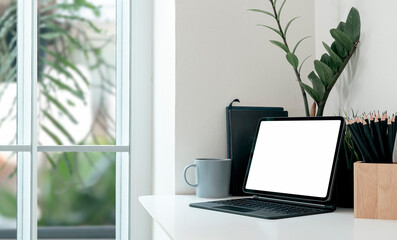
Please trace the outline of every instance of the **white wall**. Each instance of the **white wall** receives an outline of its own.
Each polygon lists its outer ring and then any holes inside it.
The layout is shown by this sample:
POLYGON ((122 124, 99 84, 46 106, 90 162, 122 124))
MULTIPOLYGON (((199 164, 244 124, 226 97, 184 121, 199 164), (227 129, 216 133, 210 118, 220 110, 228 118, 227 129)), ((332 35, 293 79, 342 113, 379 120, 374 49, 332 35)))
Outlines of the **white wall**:
MULTIPOLYGON (((279 40, 277 35, 266 29, 256 26, 256 24, 270 24, 275 27, 274 19, 262 14, 247 11, 247 9, 256 8, 269 9, 269 2, 261 0, 244 1, 238 0, 202 0, 198 1, 186 0, 176 0, 176 80, 175 125, 175 186, 177 194, 194 193, 194 189, 187 186, 182 179, 182 173, 184 166, 193 162, 194 157, 226 157, 226 143, 225 108, 233 98, 240 98, 241 105, 264 106, 281 106, 289 111, 290 116, 304 116, 303 101, 292 69, 285 60, 285 53, 267 40, 274 39, 279 40)), ((302 17, 291 26, 288 37, 293 45, 299 37, 314 36, 314 0, 287 1, 282 18, 283 26, 291 17, 300 16, 302 17)), ((312 38, 302 44, 300 49, 297 53, 302 60, 308 55, 314 56, 314 39, 312 38)), ((305 66, 302 76, 307 76, 309 67, 312 63, 305 66)))
MULTIPOLYGON (((175 0, 153 0, 154 7, 153 20, 154 24, 153 29, 154 33, 153 44, 154 49, 153 56, 153 194, 166 194, 170 195, 175 193, 175 132, 175 0)), ((153 228, 152 239, 169 239, 156 223, 152 223, 153 228)))
POLYGON ((325 40, 330 44, 332 39, 329 34, 329 29, 336 27, 339 21, 345 21, 350 8, 354 6, 359 10, 361 18, 361 36, 360 43, 348 69, 345 70, 343 76, 339 80, 330 96, 325 112, 332 115, 341 112, 347 111, 351 112, 351 108, 360 112, 367 112, 377 110, 381 111, 388 110, 389 113, 397 111, 396 91, 397 87, 396 77, 397 73, 395 54, 397 51, 397 46, 393 43, 397 42, 397 21, 395 16, 397 7, 397 1, 389 0, 380 1, 362 0, 358 1, 350 0, 316 0, 316 56, 319 58, 324 51, 320 40, 325 40))
POLYGON ((175 192, 174 177, 175 155, 175 4, 175 0, 154 0, 154 30, 153 83, 153 156, 154 166, 153 170, 154 176, 154 181, 153 192, 156 194, 172 194, 175 192))
POLYGON ((135 218, 130 222, 131 230, 131 237, 135 239, 150 239, 152 235, 151 232, 151 218, 146 211, 138 201, 138 196, 144 195, 148 195, 152 193, 152 177, 151 173, 152 165, 152 103, 152 44, 151 39, 153 39, 152 22, 152 2, 144 0, 131 1, 131 8, 132 12, 131 19, 131 43, 130 56, 132 56, 131 63, 131 111, 133 113, 130 119, 131 123, 130 133, 131 139, 130 159, 132 165, 130 183, 133 189, 131 195, 132 201, 130 210, 135 218))

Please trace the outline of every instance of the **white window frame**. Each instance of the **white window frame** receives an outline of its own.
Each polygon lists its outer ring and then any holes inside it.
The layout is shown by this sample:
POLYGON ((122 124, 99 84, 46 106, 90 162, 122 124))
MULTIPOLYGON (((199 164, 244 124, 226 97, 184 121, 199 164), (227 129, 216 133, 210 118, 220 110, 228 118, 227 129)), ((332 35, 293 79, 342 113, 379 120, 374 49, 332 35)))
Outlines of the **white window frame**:
POLYGON ((37 146, 37 139, 37 16, 37 1, 27 0, 17 0, 17 32, 18 36, 17 47, 17 64, 18 68, 17 77, 17 145, 0 145, 0 151, 8 151, 17 152, 17 240, 37 240, 37 152, 116 152, 116 239, 120 240, 148 238, 150 229, 150 221, 148 216, 143 216, 137 200, 138 195, 151 193, 150 183, 151 133, 151 31, 152 2, 144 0, 117 0, 116 67, 116 145, 95 146, 85 145, 37 146), (142 185, 145 190, 137 184, 143 177, 146 182, 142 185), (146 57, 140 64, 136 59, 146 57), (143 21, 139 28, 136 22, 143 21), (139 46, 142 51, 133 51, 139 46), (142 172, 146 172, 145 177, 141 176, 142 172))

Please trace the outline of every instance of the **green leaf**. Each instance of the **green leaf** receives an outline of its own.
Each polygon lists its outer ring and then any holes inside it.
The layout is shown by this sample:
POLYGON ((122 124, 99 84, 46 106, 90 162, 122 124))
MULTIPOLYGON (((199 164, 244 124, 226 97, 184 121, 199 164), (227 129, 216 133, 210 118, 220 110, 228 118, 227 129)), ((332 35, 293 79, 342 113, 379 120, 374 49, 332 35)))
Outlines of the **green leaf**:
POLYGON ((340 22, 337 27, 337 29, 338 29, 346 33, 347 33, 346 30, 346 23, 342 22, 340 22))
POLYGON ((299 82, 299 83, 306 92, 312 97, 314 101, 318 103, 319 101, 320 103, 321 99, 319 95, 314 89, 307 85, 302 82, 299 82))
POLYGON ((301 17, 298 17, 300 16, 296 17, 290 20, 287 24, 284 31, 284 34, 286 37, 287 33, 287 32, 292 22, 297 19, 301 17))
POLYGON ((348 55, 348 53, 346 49, 339 43, 338 42, 334 42, 333 44, 332 42, 331 48, 334 52, 338 54, 338 55, 341 59, 345 59, 348 55))
POLYGON ((57 137, 55 133, 54 133, 45 126, 43 125, 41 125, 42 130, 58 145, 62 145, 62 141, 57 137))
POLYGON ((40 29, 45 29, 52 30, 52 32, 56 32, 63 35, 75 46, 80 49, 84 49, 83 45, 77 40, 73 37, 65 30, 59 26, 55 24, 49 23, 42 23, 44 24, 40 24, 40 29))
POLYGON ((69 72, 68 69, 64 68, 59 64, 58 64, 55 62, 50 61, 45 58, 40 58, 40 60, 44 62, 47 66, 49 66, 53 68, 59 73, 64 75, 69 79, 70 79, 74 82, 75 88, 76 88, 78 92, 82 93, 82 90, 77 81, 73 76, 72 73, 69 72))
POLYGON ((279 35, 283 38, 283 37, 282 33, 278 30, 272 27, 266 25, 260 24, 256 25, 259 26, 265 27, 273 31, 279 35))
POLYGON ((322 99, 324 95, 325 91, 325 86, 318 76, 312 71, 308 76, 308 78, 311 82, 313 86, 313 88, 318 94, 320 99, 322 99))
POLYGON ((44 62, 46 65, 51 67, 55 69, 60 73, 64 75, 68 78, 73 79, 73 75, 68 71, 63 68, 59 65, 53 62, 48 60, 45 58, 40 58, 40 60, 44 62))
POLYGON ((0 38, 4 38, 5 36, 11 32, 15 32, 17 19, 16 18, 16 13, 15 15, 10 17, 11 18, 6 19, 6 21, 2 24, 0 26, 0 38))
POLYGON ((313 83, 313 81, 320 81, 322 83, 320 78, 318 77, 314 71, 313 71, 308 75, 308 79, 313 83))
POLYGON ((17 52, 15 48, 15 51, 10 52, 8 55, 4 56, 5 58, 5 62, 3 61, 1 61, 0 74, 2 74, 2 75, 11 69, 12 66, 15 61, 17 56, 17 52))
POLYGON ((17 16, 16 11, 16 4, 6 10, 2 15, 0 19, 0 35, 2 38, 11 31, 15 29, 16 29, 17 16))
POLYGON ((61 33, 55 32, 51 32, 53 33, 40 33, 39 36, 41 39, 51 40, 56 39, 63 36, 63 34, 61 33))
POLYGON ((47 160, 50 162, 52 169, 55 169, 56 167, 55 161, 53 159, 49 153, 45 152, 44 153, 45 155, 47 160))
POLYGON ((47 117, 50 122, 74 145, 75 141, 68 131, 64 128, 60 122, 59 122, 53 117, 45 110, 43 112, 45 117, 47 117))
POLYGON ((289 48, 284 44, 278 41, 274 40, 270 40, 270 42, 279 47, 287 53, 289 52, 289 48))
POLYGON ((68 21, 73 21, 82 23, 86 23, 91 29, 97 33, 101 32, 101 30, 95 26, 92 21, 90 21, 83 17, 78 16, 74 16, 58 14, 50 14, 48 15, 40 16, 40 22, 45 22, 49 20, 54 20, 58 21, 61 19, 68 21))
POLYGON ((360 17, 359 13, 357 9, 353 7, 350 11, 347 18, 346 22, 346 26, 348 27, 350 35, 349 33, 349 35, 355 44, 360 38, 360 34, 361 24, 360 17))
POLYGON ((42 94, 46 97, 48 101, 52 103, 62 112, 70 119, 70 121, 76 124, 78 123, 76 119, 73 116, 58 100, 53 97, 48 93, 44 91, 41 91, 42 94))
POLYGON ((14 51, 15 50, 16 52, 16 47, 17 37, 16 32, 12 31, 10 34, 15 36, 9 41, 8 46, 10 49, 10 51, 14 51))
POLYGON ((75 153, 64 153, 66 152, 62 153, 63 159, 65 162, 68 168, 70 176, 71 175, 73 175, 73 169, 74 161, 72 161, 72 159, 75 160, 75 156, 74 158, 75 153))
POLYGON ((2 188, 0 188, 0 214, 6 217, 11 218, 15 218, 17 215, 17 200, 15 195, 9 191, 2 188))
POLYGON ((75 4, 78 8, 76 9, 78 10, 84 7, 85 8, 89 9, 93 12, 96 17, 99 17, 100 15, 100 7, 97 6, 93 4, 88 1, 84 0, 74 0, 74 6, 75 4))
POLYGON ((47 79, 54 83, 60 90, 64 90, 70 93, 75 96, 81 100, 85 102, 84 95, 84 94, 81 90, 77 90, 73 89, 69 86, 63 83, 59 80, 53 77, 52 76, 45 73, 42 75, 47 79))
POLYGON ((299 61, 296 55, 292 53, 288 52, 286 55, 287 61, 292 65, 294 69, 298 69, 297 68, 299 64, 299 61))
POLYGON ((345 24, 347 23, 341 22, 340 22, 337 28, 339 30, 340 30, 345 33, 353 40, 355 38, 355 34, 353 28, 355 27, 345 24))
POLYGON ((6 12, 5 10, 1 16, 0 21, 0 25, 3 25, 5 21, 11 17, 14 17, 16 20, 16 17, 17 5, 15 4, 11 5, 10 7, 6 8, 6 12))
POLYGON ((329 65, 331 60, 330 56, 328 54, 324 53, 321 57, 320 61, 321 61, 327 65, 329 65))
POLYGON ((324 42, 323 41, 323 45, 329 54, 331 58, 336 65, 336 66, 338 69, 342 66, 343 62, 339 56, 324 42))
POLYGON ((286 0, 284 0, 278 12, 277 19, 278 20, 280 20, 280 16, 283 8, 286 2, 286 0))
POLYGON ((42 47, 41 49, 45 52, 52 56, 53 57, 58 61, 62 63, 65 67, 68 67, 75 71, 82 79, 86 84, 88 87, 89 83, 89 82, 85 75, 77 68, 77 66, 72 63, 65 58, 56 53, 53 52, 48 50, 47 49, 42 47))
POLYGON ((301 42, 302 42, 306 39, 310 38, 310 36, 307 36, 303 38, 298 41, 295 46, 292 53, 296 54, 295 53, 296 51, 301 42))
POLYGON ((333 58, 329 58, 329 61, 327 65, 332 69, 333 73, 336 73, 338 70, 339 69, 332 59, 333 58))
POLYGON ((71 100, 67 100, 67 104, 70 106, 75 107, 76 104, 72 101, 71 100))
POLYGON ((301 64, 299 68, 298 74, 299 73, 301 73, 301 70, 303 66, 307 59, 308 59, 312 56, 310 55, 304 59, 301 64))
POLYGON ((323 62, 316 60, 314 62, 315 69, 319 77, 325 84, 327 86, 332 83, 333 77, 333 72, 331 68, 323 62))
POLYGON ((349 52, 353 47, 353 42, 349 36, 345 33, 340 30, 336 29, 331 29, 330 31, 331 35, 335 40, 335 41, 339 43, 349 52))
POLYGON ((248 11, 257 12, 265 14, 270 16, 274 18, 275 17, 274 14, 267 11, 262 10, 258 9, 248 9, 248 11))

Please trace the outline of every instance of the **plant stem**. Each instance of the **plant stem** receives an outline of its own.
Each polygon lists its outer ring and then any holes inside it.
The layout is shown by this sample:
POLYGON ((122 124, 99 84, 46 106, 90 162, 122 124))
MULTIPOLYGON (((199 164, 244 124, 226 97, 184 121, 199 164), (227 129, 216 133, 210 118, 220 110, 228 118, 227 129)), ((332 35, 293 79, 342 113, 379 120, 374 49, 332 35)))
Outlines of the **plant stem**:
POLYGON ((330 85, 328 86, 327 87, 322 100, 318 103, 318 109, 317 116, 323 116, 323 114, 326 102, 333 87, 336 83, 338 79, 342 73, 344 69, 347 65, 352 56, 356 50, 359 42, 358 40, 354 45, 353 47, 344 61, 342 65, 334 76, 332 81, 330 85))
MULTIPOLYGON (((298 83, 299 81, 299 85, 301 92, 301 94, 303 98, 304 103, 305 111, 306 116, 310 116, 309 107, 306 93, 300 83, 302 82, 300 74, 297 69, 298 68, 293 67, 298 83)), ((280 32, 281 32, 283 43, 284 41, 285 46, 289 49, 289 48, 288 44, 286 40, 286 36, 284 33, 280 23, 276 9, 276 7, 273 2, 273 0, 269 0, 272 6, 273 11, 274 13, 275 19, 277 23, 280 32)))

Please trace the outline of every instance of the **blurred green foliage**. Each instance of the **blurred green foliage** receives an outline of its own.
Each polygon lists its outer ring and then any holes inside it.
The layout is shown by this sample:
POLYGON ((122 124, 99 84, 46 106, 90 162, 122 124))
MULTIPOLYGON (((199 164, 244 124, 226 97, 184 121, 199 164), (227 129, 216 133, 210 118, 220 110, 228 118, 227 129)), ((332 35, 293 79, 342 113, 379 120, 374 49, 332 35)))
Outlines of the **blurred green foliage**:
MULTIPOLYGON (((56 168, 50 167, 41 169, 39 173, 38 185, 39 187, 38 196, 38 200, 40 216, 38 226, 68 226, 91 225, 115 225, 115 153, 89 152, 91 153, 54 153, 50 155, 56 163, 56 168)), ((0 214, 5 217, 10 218, 16 218, 17 214, 17 201, 15 192, 0 187, 0 214)))
MULTIPOLYGON (((106 104, 107 96, 114 95, 115 87, 109 76, 113 74, 114 68, 113 64, 109 64, 102 51, 108 44, 114 43, 114 38, 109 36, 88 19, 81 15, 81 10, 87 10, 100 17, 101 7, 86 0, 61 1, 39 0, 39 13, 38 80, 40 95, 44 100, 44 104, 38 105, 42 120, 47 119, 48 126, 41 125, 39 129, 53 140, 55 144, 114 144, 114 136, 109 132, 109 128, 114 128, 114 121, 106 104), (100 90, 96 96, 100 101, 97 108, 93 114, 93 124, 83 139, 75 139, 72 133, 62 125, 61 118, 78 125, 78 117, 73 109, 78 102, 85 104, 89 96, 84 90, 84 85, 91 89, 95 88, 100 90), (72 57, 77 53, 84 57, 90 71, 97 71, 99 82, 94 86, 86 75, 80 71, 72 57), (61 92, 66 92, 69 96, 65 104, 57 96, 61 92), (101 37, 94 40, 86 33, 91 31, 101 37), (44 72, 44 66, 48 69, 44 72), (99 133, 94 129, 100 129, 99 133)), ((115 225, 115 153, 45 153, 45 157, 48 161, 43 168, 39 168, 39 177, 38 181, 39 226, 107 225, 115 225)), ((0 5, 4 11, 0 11, 0 104, 4 93, 8 88, 10 84, 16 81, 17 69, 16 0, 9 0, 6 5, 0 5)), ((9 218, 16 218, 17 200, 14 192, 0 187, 0 215, 9 218)), ((16 115, 15 98, 12 106, 2 106, 3 110, 7 112, 7 116, 0 120, 0 128, 3 121, 15 119, 16 115)))
POLYGON ((5 217, 10 218, 16 218, 17 212, 17 205, 15 193, 11 192, 10 190, 4 189, 0 187, 0 214, 5 217))
MULTIPOLYGON (((107 107, 107 100, 109 96, 115 95, 115 83, 110 79, 114 74, 114 63, 108 63, 108 57, 103 55, 103 49, 110 44, 114 44, 114 37, 109 35, 92 21, 80 14, 83 10, 91 12, 96 16, 101 16, 101 7, 85 0, 63 1, 40 0, 38 4, 39 17, 38 22, 38 74, 39 106, 38 113, 41 119, 38 133, 46 135, 57 145, 68 144, 83 144, 87 141, 95 141, 94 125, 101 128, 110 141, 114 140, 114 134, 110 133, 107 124, 114 125, 114 120, 107 107), (66 122, 78 125, 80 120, 73 108, 78 104, 86 105, 90 97, 87 88, 91 90, 96 89, 99 102, 98 106, 93 115, 94 124, 87 131, 87 135, 82 139, 78 139, 64 126, 66 122), (79 68, 78 63, 73 57, 77 55, 81 56, 78 60, 85 63, 90 71, 95 71, 98 81, 94 84, 90 81, 90 77, 79 68), (67 99, 59 99, 58 94, 62 94, 67 99), (46 121, 46 125, 41 123, 46 121)), ((5 92, 9 90, 10 84, 15 83, 17 76, 17 10, 16 1, 12 0, 6 6, 0 5, 7 8, 0 17, 0 105, 5 92)), ((2 108, 7 113, 0 121, 0 128, 2 123, 16 118, 16 96, 13 103, 2 108)))
POLYGON ((39 222, 39 226, 64 226, 87 225, 115 225, 115 153, 104 153, 96 152, 94 153, 62 153, 54 154, 56 159, 58 157, 56 169, 49 168, 42 171, 39 177, 39 206, 41 214, 39 222))

